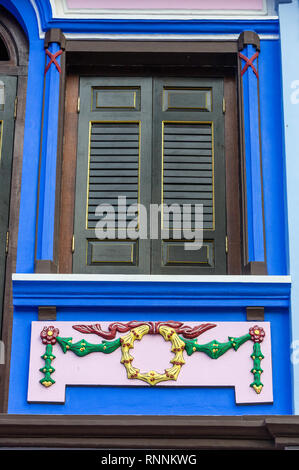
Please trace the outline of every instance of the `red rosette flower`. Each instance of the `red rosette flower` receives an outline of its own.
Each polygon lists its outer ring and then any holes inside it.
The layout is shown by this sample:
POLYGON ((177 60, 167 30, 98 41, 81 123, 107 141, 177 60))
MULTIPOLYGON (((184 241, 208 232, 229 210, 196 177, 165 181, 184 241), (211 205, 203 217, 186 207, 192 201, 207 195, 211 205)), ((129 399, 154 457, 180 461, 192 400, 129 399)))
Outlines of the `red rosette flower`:
POLYGON ((261 343, 263 340, 265 336, 265 331, 260 327, 256 325, 249 329, 249 333, 251 337, 251 340, 255 343, 261 343))
POLYGON ((48 326, 50 327, 45 326, 42 331, 40 335, 40 336, 42 340, 43 344, 49 344, 54 345, 56 342, 56 338, 59 334, 59 330, 53 326, 48 326))

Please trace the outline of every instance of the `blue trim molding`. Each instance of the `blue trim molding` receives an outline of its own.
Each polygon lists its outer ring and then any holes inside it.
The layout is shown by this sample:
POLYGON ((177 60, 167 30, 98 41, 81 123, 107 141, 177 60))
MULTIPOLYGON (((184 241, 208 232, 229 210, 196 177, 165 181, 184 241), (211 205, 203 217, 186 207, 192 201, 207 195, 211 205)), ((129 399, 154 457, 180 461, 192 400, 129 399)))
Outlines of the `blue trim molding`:
POLYGON ((244 30, 255 30, 258 34, 279 35, 279 24, 277 20, 181 20, 115 20, 111 19, 96 20, 92 19, 62 20, 56 19, 47 21, 43 26, 44 31, 50 28, 60 28, 66 33, 78 33, 119 34, 195 34, 238 34, 244 30))
POLYGON ((52 280, 47 280, 48 276, 38 275, 35 280, 26 280, 26 274, 13 279, 13 302, 15 307, 34 307, 52 305, 59 307, 104 307, 109 309, 143 307, 153 309, 157 308, 182 309, 208 307, 242 307, 252 306, 279 307, 288 308, 289 302, 291 285, 288 277, 284 283, 279 279, 275 282, 269 282, 262 276, 260 282, 251 282, 250 276, 243 280, 234 281, 234 276, 230 276, 230 282, 219 282, 200 281, 199 275, 199 282, 175 282, 117 281, 113 280, 109 281, 96 280, 96 274, 94 280, 72 280, 72 274, 68 280, 63 279, 59 280, 59 276, 53 275, 52 280))

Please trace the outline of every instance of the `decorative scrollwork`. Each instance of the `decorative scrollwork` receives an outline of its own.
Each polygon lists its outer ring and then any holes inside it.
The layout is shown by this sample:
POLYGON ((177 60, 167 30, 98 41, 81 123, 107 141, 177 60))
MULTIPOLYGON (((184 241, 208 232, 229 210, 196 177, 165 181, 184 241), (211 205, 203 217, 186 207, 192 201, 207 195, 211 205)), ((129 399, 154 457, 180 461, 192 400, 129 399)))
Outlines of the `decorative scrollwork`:
POLYGON ((53 347, 57 342, 64 353, 71 351, 79 357, 96 352, 110 354, 120 347, 121 351, 121 362, 125 367, 128 379, 138 379, 152 386, 165 381, 176 380, 185 362, 183 353, 185 349, 188 356, 196 352, 204 353, 212 359, 217 359, 231 349, 238 350, 241 345, 250 340, 254 343, 251 357, 254 363, 251 372, 254 376, 254 382, 250 384, 257 394, 261 393, 263 386, 260 375, 264 372, 261 368, 261 361, 264 357, 261 351, 261 344, 266 336, 263 328, 256 325, 250 328, 248 333, 239 337, 228 337, 228 342, 211 341, 205 344, 198 344, 197 336, 217 325, 207 323, 191 327, 179 322, 141 322, 133 321, 125 324, 117 322, 110 325, 108 332, 103 331, 100 324, 92 325, 77 325, 72 327, 84 333, 92 333, 103 337, 115 338, 117 331, 128 332, 125 336, 110 341, 104 340, 99 344, 92 344, 83 339, 73 344, 72 337, 60 337, 58 328, 44 326, 40 336, 46 347, 46 352, 42 357, 45 361, 45 366, 40 369, 46 376, 39 382, 47 388, 55 383, 51 375, 55 370, 51 364, 55 357, 53 353, 53 347), (171 351, 175 355, 169 362, 173 365, 162 373, 154 371, 142 372, 133 366, 133 357, 130 352, 134 347, 135 340, 141 341, 145 334, 160 334, 165 340, 171 342, 171 351))

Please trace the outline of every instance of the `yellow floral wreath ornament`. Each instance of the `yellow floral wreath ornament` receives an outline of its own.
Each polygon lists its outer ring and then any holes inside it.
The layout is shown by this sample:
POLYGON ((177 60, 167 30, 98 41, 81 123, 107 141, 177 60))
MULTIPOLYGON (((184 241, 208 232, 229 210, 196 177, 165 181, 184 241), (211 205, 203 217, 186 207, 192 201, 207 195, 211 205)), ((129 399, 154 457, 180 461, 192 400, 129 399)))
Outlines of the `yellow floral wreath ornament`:
POLYGON ((163 325, 160 326, 158 331, 166 341, 171 341, 172 345, 171 351, 176 354, 170 362, 174 365, 162 374, 152 371, 141 373, 139 369, 133 367, 132 363, 134 359, 130 354, 130 349, 133 349, 135 340, 140 340, 149 332, 150 328, 148 325, 143 325, 131 330, 127 335, 120 338, 122 355, 121 362, 125 366, 127 373, 127 377, 130 379, 138 379, 145 382, 153 386, 162 381, 176 380, 180 372, 181 368, 185 363, 183 356, 183 352, 185 348, 185 344, 179 337, 173 328, 163 325))

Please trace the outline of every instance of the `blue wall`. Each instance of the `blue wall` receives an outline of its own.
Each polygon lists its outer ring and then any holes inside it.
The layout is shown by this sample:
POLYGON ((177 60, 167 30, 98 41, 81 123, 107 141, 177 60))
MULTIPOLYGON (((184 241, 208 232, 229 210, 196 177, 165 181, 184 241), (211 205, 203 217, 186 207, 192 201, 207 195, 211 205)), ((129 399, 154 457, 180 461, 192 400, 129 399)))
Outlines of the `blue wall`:
POLYGON ((282 99, 281 59, 280 50, 280 41, 261 41, 261 52, 259 58, 260 91, 261 127, 263 174, 265 219, 266 239, 266 254, 267 258, 268 274, 272 275, 288 273, 288 248, 287 225, 286 202, 286 185, 285 180, 283 126, 282 99))

